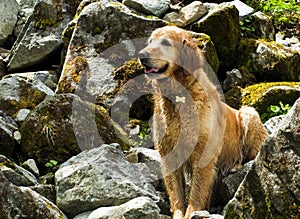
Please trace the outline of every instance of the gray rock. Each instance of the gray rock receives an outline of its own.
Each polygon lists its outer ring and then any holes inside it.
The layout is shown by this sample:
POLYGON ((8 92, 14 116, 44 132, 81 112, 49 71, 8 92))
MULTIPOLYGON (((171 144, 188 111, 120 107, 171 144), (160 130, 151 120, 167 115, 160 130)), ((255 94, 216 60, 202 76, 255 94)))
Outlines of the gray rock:
POLYGON ((29 159, 25 161, 21 166, 27 170, 31 172, 36 176, 39 176, 39 171, 37 167, 36 163, 33 159, 29 159))
POLYGON ((157 179, 162 179, 161 166, 161 158, 157 150, 141 147, 131 149, 128 153, 127 151, 127 157, 135 155, 136 159, 136 163, 145 163, 148 167, 150 171, 156 178, 157 179))
POLYGON ((155 202, 159 200, 154 188, 151 183, 153 179, 146 165, 142 164, 133 164, 127 161, 124 155, 120 149, 113 145, 102 145, 101 147, 85 151, 63 163, 55 174, 55 179, 57 191, 57 204, 68 216, 73 217, 79 213, 95 209, 100 207, 113 206, 119 205, 137 197, 145 196, 150 198, 155 202))
MULTIPOLYGON (((24 79, 29 82, 37 84, 40 83, 36 81, 40 81, 41 82, 50 88, 51 90, 55 90, 57 85, 58 80, 56 74, 56 72, 52 70, 48 71, 41 71, 33 72, 15 73, 6 75, 3 79, 14 77, 16 77, 16 76, 24 79)), ((46 92, 50 95, 53 95, 53 92, 50 91, 46 92)), ((46 89, 45 87, 44 89, 46 89)))
POLYGON ((254 12, 254 9, 246 4, 242 2, 239 0, 236 0, 229 2, 226 4, 232 5, 236 7, 238 9, 239 13, 240 20, 242 20, 246 17, 250 15, 254 12))
POLYGON ((242 69, 234 69, 230 71, 227 71, 226 74, 226 78, 223 83, 222 87, 224 91, 227 91, 233 88, 238 86, 243 87, 245 87, 252 84, 256 81, 255 77, 242 69))
POLYGON ((195 1, 180 9, 182 10, 172 12, 167 14, 163 17, 163 19, 175 24, 176 25, 180 27, 185 27, 199 19, 203 16, 208 12, 206 8, 201 1, 195 1))
POLYGON ((196 211, 194 212, 193 212, 190 218, 191 219, 207 219, 205 218, 212 219, 223 219, 225 218, 221 215, 215 214, 211 214, 207 211, 196 211))
POLYGON ((0 109, 7 113, 9 115, 13 115, 17 113, 21 109, 32 109, 40 102, 44 99, 46 95, 52 95, 55 93, 40 81, 36 80, 30 82, 22 78, 17 76, 6 78, 0 81, 0 109))
POLYGON ((271 118, 267 121, 264 124, 265 128, 267 129, 270 134, 277 130, 280 126, 281 122, 284 120, 285 116, 286 115, 282 115, 278 116, 275 116, 271 118))
POLYGON ((15 154, 15 142, 13 136, 14 131, 18 128, 13 126, 12 126, 6 121, 5 117, 0 116, 0 154, 4 155, 10 158, 12 158, 15 154))
POLYGON ((73 17, 74 16, 79 3, 75 4, 65 0, 58 3, 54 3, 50 0, 45 0, 42 2, 38 2, 34 8, 33 15, 28 18, 24 27, 13 46, 10 59, 8 65, 8 71, 17 71, 41 62, 49 57, 62 46, 63 42, 61 36, 64 28, 73 17))
POLYGON ((1 15, 0 18, 0 46, 3 46, 9 36, 13 34, 13 31, 18 18, 18 14, 19 6, 16 0, 2 0, 0 6, 0 11, 1 15))
POLYGON ((264 144, 250 171, 249 171, 234 197, 225 208, 225 218, 297 218, 299 215, 300 191, 299 183, 300 179, 299 170, 300 172, 300 140, 299 136, 300 130, 300 99, 298 99, 283 121, 278 129, 271 134, 264 144))
POLYGON ((78 23, 75 27, 59 82, 57 93, 74 93, 86 100, 95 103, 95 101, 103 103, 107 106, 112 105, 112 95, 118 91, 118 82, 113 74, 116 68, 122 65, 126 61, 137 57, 137 52, 144 47, 146 39, 155 28, 166 25, 166 22, 155 18, 148 18, 135 14, 128 8, 121 3, 109 2, 96 2, 88 5, 80 12, 78 19, 78 23))
POLYGON ((17 114, 15 120, 17 122, 22 123, 26 118, 30 112, 30 110, 28 109, 20 109, 17 114))
POLYGON ((261 39, 257 40, 253 39, 242 39, 240 43, 239 50, 240 55, 237 63, 238 67, 244 66, 248 71, 256 76, 259 80, 264 81, 298 81, 300 77, 300 65, 297 64, 300 62, 300 52, 292 50, 289 48, 279 44, 274 41, 268 41, 261 39))
POLYGON ((154 15, 158 17, 162 17, 169 8, 171 3, 171 1, 169 0, 123 0, 123 2, 122 3, 129 7, 134 9, 139 12, 143 13, 147 15, 154 15))
POLYGON ((38 185, 30 186, 29 188, 38 193, 46 198, 50 201, 54 203, 56 202, 56 193, 55 186, 53 185, 37 184, 38 185))
POLYGON ((25 158, 31 158, 36 161, 41 171, 47 171, 44 165, 52 159, 55 159, 58 163, 62 163, 71 157, 79 153, 83 150, 97 147, 104 143, 111 143, 118 142, 124 150, 129 148, 129 142, 126 135, 118 125, 113 122, 106 110, 102 107, 82 101, 79 97, 73 94, 58 94, 54 96, 48 96, 45 100, 35 107, 27 117, 27 118, 22 124, 20 131, 22 135, 21 150, 25 158))
POLYGON ((252 20, 251 24, 254 28, 255 30, 253 34, 255 35, 253 37, 266 39, 273 40, 275 39, 275 29, 272 22, 268 16, 261 12, 255 12, 252 16, 252 20))
POLYGON ((4 174, 0 170, 0 204, 1 202, 0 208, 1 218, 45 218, 62 219, 66 219, 66 216, 51 202, 44 197, 27 187, 17 186, 9 182, 4 174))
POLYGON ((6 179, 12 183, 17 186, 30 186, 35 185, 37 184, 37 180, 33 174, 21 167, 17 165, 4 156, 2 155, 0 155, 0 172, 4 175, 6 179))
POLYGON ((160 212, 160 210, 154 201, 148 197, 137 197, 123 204, 118 206, 106 207, 101 207, 93 211, 87 212, 78 215, 73 219, 87 219, 85 218, 93 219, 118 218, 135 219, 139 218, 140 219, 160 219, 159 210, 160 212))
POLYGON ((219 71, 229 70, 234 68, 235 64, 236 57, 238 45, 241 36, 240 32, 239 17, 239 13, 237 9, 233 6, 223 3, 212 9, 203 17, 199 20, 195 22, 188 27, 192 31, 200 33, 204 33, 210 36, 213 43, 214 43, 220 63, 220 67, 219 71))

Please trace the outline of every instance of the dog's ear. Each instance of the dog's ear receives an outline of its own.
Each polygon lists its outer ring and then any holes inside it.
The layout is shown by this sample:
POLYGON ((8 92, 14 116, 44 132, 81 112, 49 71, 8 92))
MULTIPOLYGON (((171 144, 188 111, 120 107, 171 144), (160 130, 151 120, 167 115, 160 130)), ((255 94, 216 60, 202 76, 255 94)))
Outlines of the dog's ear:
POLYGON ((201 59, 197 45, 193 40, 192 38, 184 38, 182 41, 182 48, 180 53, 181 59, 181 66, 183 67, 185 74, 190 74, 194 72, 195 70, 199 68, 201 63, 201 59))

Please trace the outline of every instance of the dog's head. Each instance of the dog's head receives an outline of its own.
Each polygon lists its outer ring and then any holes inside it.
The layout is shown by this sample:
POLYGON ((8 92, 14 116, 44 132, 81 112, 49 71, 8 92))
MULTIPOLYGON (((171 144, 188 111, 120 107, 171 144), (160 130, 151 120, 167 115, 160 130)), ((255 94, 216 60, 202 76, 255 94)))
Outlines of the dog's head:
POLYGON ((186 61, 189 57, 190 60, 197 59, 196 57, 191 57, 194 55, 190 55, 191 51, 195 52, 197 46, 193 41, 191 34, 187 31, 177 27, 173 26, 168 26, 159 28, 154 31, 149 38, 147 46, 138 53, 138 57, 140 62, 145 68, 145 74, 151 78, 160 79, 171 76, 176 76, 175 74, 179 72, 185 72, 181 70, 189 67, 186 61))

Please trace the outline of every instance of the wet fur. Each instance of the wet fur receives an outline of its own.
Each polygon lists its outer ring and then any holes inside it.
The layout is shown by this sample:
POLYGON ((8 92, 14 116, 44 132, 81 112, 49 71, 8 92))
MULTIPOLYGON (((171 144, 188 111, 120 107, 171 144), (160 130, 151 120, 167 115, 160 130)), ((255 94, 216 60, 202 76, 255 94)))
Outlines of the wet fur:
POLYGON ((254 159, 267 135, 266 131, 262 124, 256 111, 250 107, 243 107, 238 111, 221 102, 220 97, 215 86, 211 83, 206 74, 204 57, 189 32, 176 27, 168 26, 155 30, 150 37, 148 44, 139 54, 141 62, 150 69, 154 66, 158 69, 167 69, 163 72, 150 76, 156 93, 154 97, 153 136, 154 143, 162 158, 162 170, 171 205, 173 218, 189 218, 193 211, 197 211, 209 208, 211 192, 217 171, 225 172, 244 160, 254 159), (182 85, 191 97, 192 101, 187 98, 185 103, 176 103, 175 96, 183 96, 182 85), (191 174, 191 185, 189 197, 185 197, 185 173, 191 174), (169 40, 169 45, 165 40, 169 40))

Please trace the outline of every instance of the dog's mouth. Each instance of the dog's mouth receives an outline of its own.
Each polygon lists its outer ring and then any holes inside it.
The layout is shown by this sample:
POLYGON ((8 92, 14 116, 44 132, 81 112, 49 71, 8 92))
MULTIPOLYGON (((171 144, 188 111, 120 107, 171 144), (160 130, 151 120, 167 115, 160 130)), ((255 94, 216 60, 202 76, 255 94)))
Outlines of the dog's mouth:
POLYGON ((166 66, 160 67, 158 67, 154 66, 156 67, 144 65, 145 71, 144 69, 145 74, 156 73, 162 73, 167 70, 168 66, 168 64, 164 65, 166 66))

